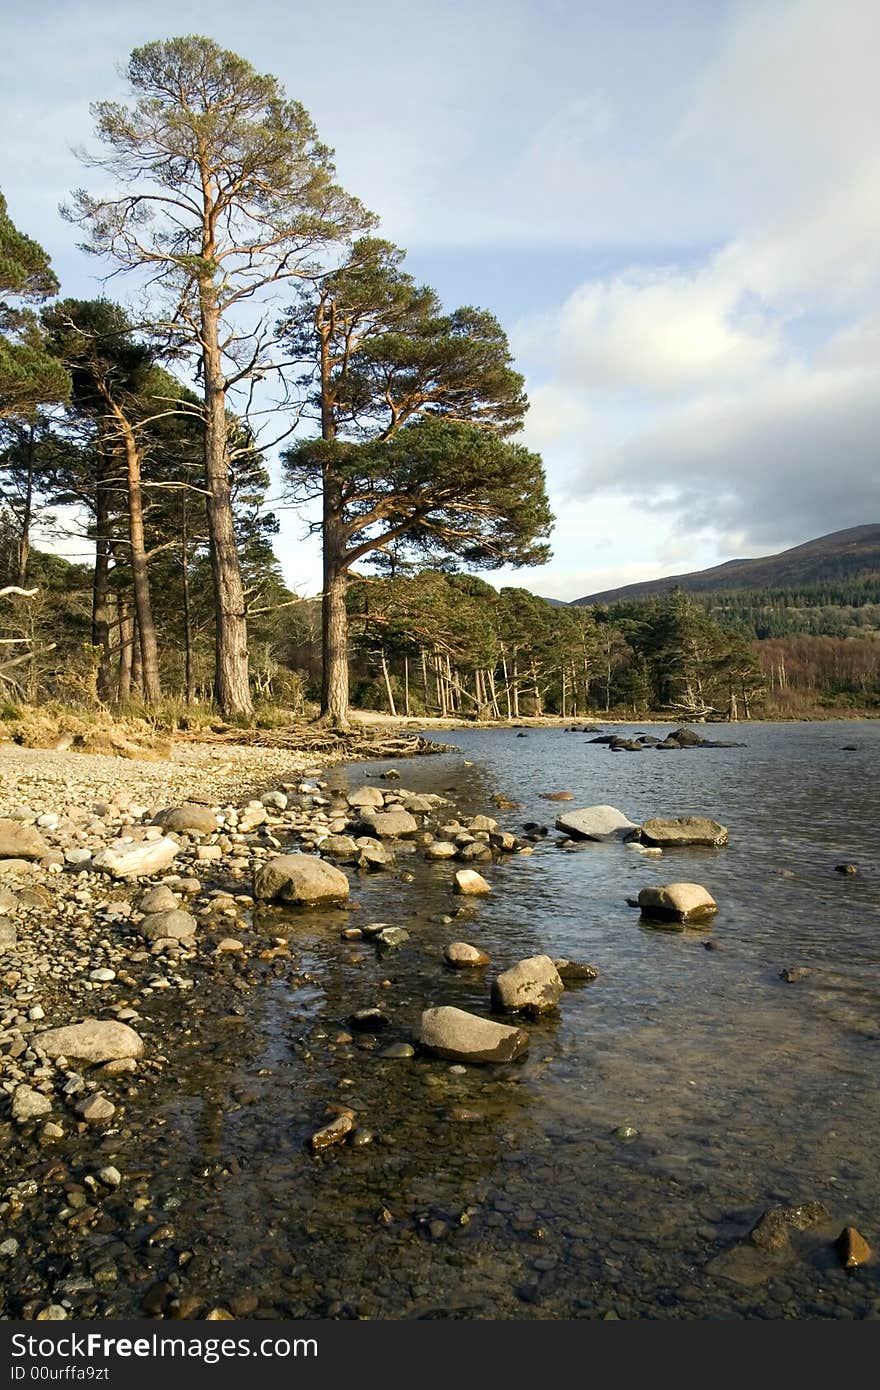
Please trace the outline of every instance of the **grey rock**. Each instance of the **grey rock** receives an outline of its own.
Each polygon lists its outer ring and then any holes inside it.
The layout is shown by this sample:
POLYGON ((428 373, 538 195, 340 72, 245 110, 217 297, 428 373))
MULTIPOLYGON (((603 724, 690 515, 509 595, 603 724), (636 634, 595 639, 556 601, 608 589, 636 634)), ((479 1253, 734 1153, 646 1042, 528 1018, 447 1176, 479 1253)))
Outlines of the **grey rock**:
POLYGON ((571 983, 590 982, 598 978, 599 972, 597 968, 591 964, 573 961, 566 958, 558 958, 553 961, 562 982, 567 985, 571 983))
POLYGON ((523 1029, 498 1023, 453 1007, 443 1006, 425 1010, 421 1016, 420 1043, 427 1050, 439 1056, 457 1061, 477 1063, 508 1062, 522 1055, 528 1047, 529 1035, 523 1029))
POLYGON ((342 834, 333 834, 320 841, 319 847, 321 854, 336 859, 347 861, 353 861, 358 857, 359 851, 357 843, 353 837, 342 834))
POLYGON ((95 856, 92 862, 94 868, 117 878, 126 878, 150 875, 162 872, 170 866, 180 849, 179 843, 168 836, 152 841, 135 842, 129 845, 117 842, 95 856))
POLYGON ((152 913, 145 917, 138 929, 140 934, 145 940, 154 941, 165 939, 186 940, 194 937, 197 929, 197 921, 191 914, 179 908, 152 913))
POLYGON ((484 967, 490 963, 490 958, 487 954, 471 944, 463 942, 453 942, 446 946, 444 953, 444 958, 449 965, 456 969, 484 967))
POLYGON ((170 888, 163 884, 148 890, 139 901, 138 906, 140 911, 146 915, 161 912, 175 910, 178 906, 178 900, 170 888))
POLYGON ((49 1097, 37 1091, 28 1085, 22 1084, 17 1087, 13 1095, 11 1111, 14 1122, 19 1125, 23 1125, 35 1119, 44 1117, 51 1112, 52 1103, 49 1097))
POLYGON ((492 984, 492 1002, 494 1008, 509 1012, 521 1011, 537 1015, 555 1010, 564 991, 564 986, 552 959, 545 955, 540 954, 521 961, 497 977, 492 984))
POLYGON ((638 904, 644 916, 679 921, 704 920, 717 912, 717 905, 707 890, 700 885, 689 883, 674 883, 641 889, 638 898, 638 904))
POLYGON ((183 805, 162 812, 153 821, 167 831, 182 833, 210 834, 217 830, 218 822, 216 814, 206 806, 192 803, 184 803, 183 805))
POLYGON ((101 1093, 95 1093, 77 1103, 76 1110, 80 1117, 90 1124, 101 1124, 106 1123, 115 1115, 116 1108, 114 1104, 101 1093))
POLYGON ((39 832, 12 819, 0 819, 0 859, 17 859, 29 861, 41 860, 48 852, 49 846, 39 832))
POLYGON ((670 847, 695 845, 699 846, 716 847, 726 844, 728 840, 728 830, 718 822, 704 817, 687 816, 676 818, 654 818, 647 821, 641 826, 641 838, 645 844, 665 849, 670 847))
POLYGON ((302 854, 274 856, 258 869, 254 879, 254 898, 259 901, 280 901, 295 904, 315 905, 338 903, 348 898, 350 889, 346 875, 340 870, 314 855, 302 854))
POLYGON ((382 811, 366 809, 359 818, 359 823, 368 829, 371 834, 381 839, 401 838, 418 833, 419 827, 414 816, 403 810, 382 811))
POLYGON ((457 853, 457 849, 456 845, 449 841, 438 841, 434 842, 426 848, 424 856, 427 861, 440 861, 450 859, 455 857, 457 853))
POLYGON ((144 1043, 140 1036, 126 1024, 117 1021, 91 1019, 84 1022, 46 1031, 37 1035, 36 1040, 39 1046, 50 1058, 65 1057, 93 1064, 97 1064, 124 1058, 138 1058, 144 1053, 144 1043))
POLYGON ((603 804, 562 813, 555 821, 556 828, 575 838, 605 841, 626 838, 637 829, 636 824, 614 807, 603 804))
POLYGON ((347 796, 347 804, 353 808, 374 808, 381 809, 384 805, 384 794, 380 789, 369 786, 363 786, 347 796))
POLYGON ((454 891, 460 895, 477 896, 489 894, 492 890, 490 885, 476 870, 464 869, 456 872, 454 882, 454 891))

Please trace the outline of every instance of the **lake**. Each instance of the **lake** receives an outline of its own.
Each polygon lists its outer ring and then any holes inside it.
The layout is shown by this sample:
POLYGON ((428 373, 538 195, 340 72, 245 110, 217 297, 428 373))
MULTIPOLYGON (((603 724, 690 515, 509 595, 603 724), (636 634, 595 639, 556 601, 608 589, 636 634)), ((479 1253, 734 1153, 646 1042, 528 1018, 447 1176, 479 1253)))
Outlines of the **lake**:
MULTIPOLYGON (((493 812, 505 828, 552 821, 561 809, 539 793, 571 790, 575 806, 610 802, 638 822, 652 815, 708 814, 729 827, 730 843, 720 850, 682 849, 649 859, 615 843, 561 851, 552 834, 529 855, 488 867, 494 892, 449 927, 436 917, 454 910, 449 866, 407 859, 414 883, 373 876, 354 891, 363 908, 348 921, 380 919, 411 928, 411 942, 381 959, 367 946, 351 966, 330 924, 297 933, 314 963, 315 998, 298 1002, 301 1024, 292 1060, 274 1041, 280 1000, 265 1033, 274 1074, 258 1112, 247 1110, 248 1180, 235 1182, 239 1278, 253 1279, 252 1233, 276 1227, 291 1308, 301 1313, 381 1317, 571 1317, 864 1316, 880 1310, 877 1267, 847 1277, 824 1235, 806 1234, 777 1266, 738 1260, 738 1243, 766 1207, 818 1198, 829 1208, 835 1230, 852 1222, 878 1247, 880 959, 877 865, 880 846, 880 723, 746 724, 713 735, 742 739, 743 747, 629 754, 590 744, 588 735, 545 729, 455 732, 460 752, 400 763, 402 787, 447 793, 464 810, 491 812, 489 796, 500 791, 523 805, 517 812, 493 812), (456 1072, 437 1060, 383 1061, 359 1048, 320 1052, 353 1009, 381 1001, 393 1018, 394 1036, 413 1037, 422 1006, 445 1003, 488 1013, 488 979, 443 968, 442 947, 449 939, 467 939, 490 952, 493 971, 539 951, 589 960, 601 971, 597 982, 565 992, 557 1018, 532 1025, 530 1055, 509 1067, 456 1072), (648 928, 625 900, 647 884, 681 879, 706 885, 721 908, 709 929, 675 933, 648 928), (377 1134, 374 1146, 313 1159, 300 1149, 310 1123, 301 1103, 336 1088, 377 1134), (295 1091, 304 1050, 311 1054, 306 1095, 295 1091), (810 971, 794 984, 779 977, 785 968, 810 971), (834 872, 842 860, 858 864, 856 876, 834 872)), ((329 773, 330 785, 353 788, 388 766, 367 764, 329 773)))

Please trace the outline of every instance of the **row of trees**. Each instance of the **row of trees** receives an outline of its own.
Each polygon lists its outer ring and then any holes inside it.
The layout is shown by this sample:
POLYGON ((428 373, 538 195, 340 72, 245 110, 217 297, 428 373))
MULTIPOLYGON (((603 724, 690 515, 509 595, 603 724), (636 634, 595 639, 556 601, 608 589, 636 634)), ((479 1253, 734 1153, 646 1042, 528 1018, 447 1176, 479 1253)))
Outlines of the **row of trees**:
POLYGON ((664 711, 689 719, 749 717, 766 684, 758 659, 744 634, 717 624, 694 599, 678 590, 664 597, 605 608, 555 607, 522 589, 496 589, 474 577, 423 569, 419 574, 362 580, 351 590, 350 603, 362 666, 371 675, 366 700, 385 699, 391 712, 506 718, 554 713, 573 718, 594 712, 625 711, 635 716, 664 711))
POLYGON ((43 252, 0 212, 0 410, 4 422, 0 453, 7 521, 19 531, 18 579, 26 580, 32 520, 47 505, 73 504, 85 516, 95 544, 91 636, 98 658, 97 693, 101 699, 122 698, 135 681, 148 705, 163 695, 155 596, 173 555, 183 613, 184 695, 195 697, 192 578, 204 558, 210 567, 214 648, 213 698, 227 717, 252 713, 248 626, 255 587, 245 570, 262 569, 262 588, 279 586, 267 540, 274 522, 261 512, 267 484, 264 450, 287 443, 283 461, 288 496, 295 506, 320 501, 324 558, 322 711, 340 727, 348 718, 347 587, 353 565, 405 556, 486 567, 545 560, 551 520, 540 458, 512 440, 528 405, 503 332, 491 313, 466 307, 450 313, 403 269, 403 251, 370 235, 374 218, 336 183, 331 155, 300 104, 287 99, 279 83, 208 39, 190 36, 137 48, 128 66, 132 103, 100 102, 93 108, 101 151, 86 160, 111 193, 77 192, 65 214, 84 234, 83 248, 135 279, 137 313, 106 301, 62 301, 35 311, 59 289, 43 252))

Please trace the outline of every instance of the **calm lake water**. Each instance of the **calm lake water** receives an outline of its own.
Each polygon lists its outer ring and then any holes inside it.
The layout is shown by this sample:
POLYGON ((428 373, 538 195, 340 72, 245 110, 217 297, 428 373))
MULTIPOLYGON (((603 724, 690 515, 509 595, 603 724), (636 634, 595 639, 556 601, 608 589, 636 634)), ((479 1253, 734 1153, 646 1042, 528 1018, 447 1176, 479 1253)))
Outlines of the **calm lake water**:
MULTIPOLYGON (((194 1044, 162 1099, 161 1130, 142 1139, 141 1155, 177 1232, 168 1270, 188 1251, 182 1286, 223 1304, 244 1291, 265 1317, 524 1318, 877 1317, 880 1313, 880 1273, 872 1264, 850 1277, 840 1269, 831 1241, 845 1224, 854 1224, 880 1250, 880 894, 880 722, 741 726, 709 735, 742 739, 743 748, 614 754, 578 733, 538 729, 455 732, 459 752, 399 763, 402 787, 447 793, 461 810, 494 814, 506 829, 535 819, 552 829, 533 854, 487 866, 494 892, 450 925, 438 919, 462 906, 451 893, 452 866, 401 856, 412 882, 382 874, 356 880, 353 913, 272 914, 261 933, 288 932, 307 977, 296 990, 280 979, 250 993, 238 1027, 194 1044), (422 1007, 445 1003, 487 1014, 491 973, 538 951, 590 961, 601 971, 596 982, 565 991, 557 1017, 532 1025, 528 1057, 507 1067, 454 1070, 440 1059, 382 1060, 386 1042, 415 1036, 422 1007), (718 850, 682 849, 652 860, 614 843, 563 851, 551 826, 560 808, 539 795, 573 791, 572 807, 609 802, 638 822, 652 815, 708 814, 729 827, 730 845, 718 850), (626 901, 649 883, 699 881, 721 908, 710 928, 679 933, 647 928, 626 901), (791 1252, 775 1261, 739 1245, 767 1206, 824 1201, 831 1225, 793 1238, 791 1252), (310 1154, 306 1138, 326 1120, 327 1101, 349 1103, 376 1138, 367 1146, 310 1154), (379 919, 409 928, 411 941, 382 958, 369 943, 341 943, 340 928, 379 919), (335 1042, 351 1011, 381 1002, 392 1021, 381 1041, 335 1042), (443 946, 459 938, 491 953, 489 972, 453 972, 443 965, 443 946), (499 791, 522 804, 518 811, 494 812, 488 798, 499 791), (795 984, 782 981, 781 969, 808 970, 795 984), (833 871, 841 860, 858 864, 855 877, 833 871)), ((388 764, 362 764, 329 772, 331 786, 351 788, 374 780, 388 764)), ((122 1288, 112 1306, 129 1312, 122 1288)))
MULTIPOLYGON (((290 1313, 383 1317, 664 1317, 877 1315, 880 1296, 876 1267, 850 1278, 839 1269, 825 1231, 802 1237, 787 1260, 742 1268, 730 1254, 766 1206, 818 1198, 830 1209, 834 1231, 851 1222, 880 1248, 880 943, 877 864, 880 847, 880 723, 739 725, 739 748, 613 754, 584 735, 553 730, 455 732, 459 752, 400 764, 402 787, 448 793, 463 810, 491 811, 490 794, 502 791, 523 809, 494 815, 511 830, 532 819, 551 825, 560 808, 539 793, 572 790, 575 806, 610 802, 638 822, 652 815, 708 814, 729 826, 730 844, 720 850, 682 849, 652 860, 614 843, 564 852, 551 836, 532 854, 488 867, 494 894, 450 928, 437 915, 455 910, 449 865, 402 860, 417 877, 409 884, 378 875, 358 883, 351 923, 380 919, 410 927, 411 942, 381 960, 364 944, 347 965, 336 915, 293 925, 317 983, 311 997, 296 999, 293 1029, 286 992, 262 1005, 263 1078, 258 1104, 218 1121, 211 1143, 246 1152, 246 1174, 226 1183, 221 1204, 209 1219, 240 1283, 281 1286, 290 1313), (597 982, 565 992, 557 1019, 534 1025, 528 1059, 505 1068, 454 1073, 440 1060, 384 1061, 362 1049, 331 1046, 351 1010, 380 1002, 392 1016, 392 1037, 413 1037, 422 1007, 443 1002, 488 1013, 488 979, 443 968, 442 947, 453 938, 485 947, 497 969, 538 951, 590 960, 601 972, 597 982), (673 933, 646 928, 625 900, 649 883, 700 881, 721 907, 710 930, 673 933), (310 1157, 301 1146, 334 1089, 377 1135, 371 1147, 310 1157), (807 967, 798 983, 784 983, 780 970, 807 967), (833 871, 841 860, 859 864, 855 877, 833 871), (614 1134, 623 1125, 639 1131, 628 1140, 614 1134)), ((386 763, 333 771, 330 784, 352 788, 376 777, 386 763)), ((205 1141, 202 1102, 193 1107, 191 1139, 205 1141)))

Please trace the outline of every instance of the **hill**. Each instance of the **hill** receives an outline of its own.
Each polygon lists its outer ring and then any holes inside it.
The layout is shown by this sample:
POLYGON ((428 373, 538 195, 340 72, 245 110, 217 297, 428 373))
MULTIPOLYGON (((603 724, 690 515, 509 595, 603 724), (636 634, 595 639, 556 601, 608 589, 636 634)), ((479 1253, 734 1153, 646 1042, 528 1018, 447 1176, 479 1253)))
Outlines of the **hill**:
POLYGON ((880 522, 841 530, 805 543, 775 555, 752 559, 736 559, 702 571, 663 577, 597 593, 573 601, 574 606, 604 605, 663 594, 676 587, 693 594, 766 590, 790 591, 824 585, 847 586, 866 579, 880 580, 880 522))

